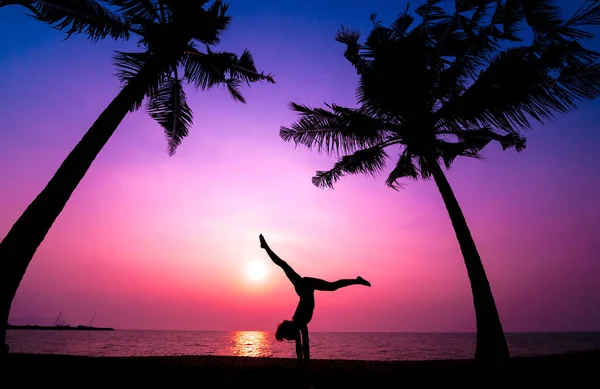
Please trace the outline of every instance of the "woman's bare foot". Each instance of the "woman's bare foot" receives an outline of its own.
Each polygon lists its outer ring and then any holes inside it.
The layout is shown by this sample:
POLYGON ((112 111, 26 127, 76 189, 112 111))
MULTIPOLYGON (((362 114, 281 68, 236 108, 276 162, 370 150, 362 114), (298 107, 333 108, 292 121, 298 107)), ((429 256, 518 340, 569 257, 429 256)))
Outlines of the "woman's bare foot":
POLYGON ((369 282, 362 278, 363 277, 358 276, 357 279, 357 281, 361 284, 366 286, 371 287, 371 286, 370 282, 369 282))
POLYGON ((259 237, 260 243, 260 247, 262 248, 266 248, 267 246, 267 244, 262 234, 260 234, 259 237))

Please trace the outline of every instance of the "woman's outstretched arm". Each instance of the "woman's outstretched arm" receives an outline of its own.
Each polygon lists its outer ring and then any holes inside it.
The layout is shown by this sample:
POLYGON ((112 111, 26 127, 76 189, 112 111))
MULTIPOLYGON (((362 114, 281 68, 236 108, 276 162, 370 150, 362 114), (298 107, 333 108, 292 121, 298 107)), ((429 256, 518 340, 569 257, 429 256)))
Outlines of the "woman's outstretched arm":
POLYGON ((303 357, 303 347, 300 335, 300 333, 299 332, 295 340, 296 351, 297 357, 297 361, 298 363, 302 363, 303 357))
POLYGON ((302 277, 295 272, 287 263, 274 253, 267 243, 262 234, 260 234, 259 238, 261 246, 267 253, 273 262, 284 270, 285 273, 288 278, 294 285, 302 280, 302 277))
POLYGON ((308 330, 307 326, 305 326, 301 328, 303 354, 305 363, 308 363, 310 358, 310 348, 308 330))

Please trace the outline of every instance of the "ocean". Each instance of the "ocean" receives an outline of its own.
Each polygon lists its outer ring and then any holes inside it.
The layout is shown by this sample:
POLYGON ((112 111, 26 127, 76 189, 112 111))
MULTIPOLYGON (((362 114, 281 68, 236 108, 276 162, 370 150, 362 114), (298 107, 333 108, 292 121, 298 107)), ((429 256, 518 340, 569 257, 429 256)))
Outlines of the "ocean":
MULTIPOLYGON (((272 332, 254 331, 238 331, 232 332, 200 331, 132 330, 97 331, 11 330, 7 331, 7 341, 14 353, 37 353, 97 356, 153 356, 176 355, 209 355, 295 358, 294 342, 277 342, 272 332)), ((470 359, 475 355, 475 333, 352 333, 314 332, 310 334, 311 359, 384 360, 415 360, 470 359)), ((545 355, 594 349, 600 349, 600 332, 557 333, 506 333, 511 356, 526 356, 545 355)))

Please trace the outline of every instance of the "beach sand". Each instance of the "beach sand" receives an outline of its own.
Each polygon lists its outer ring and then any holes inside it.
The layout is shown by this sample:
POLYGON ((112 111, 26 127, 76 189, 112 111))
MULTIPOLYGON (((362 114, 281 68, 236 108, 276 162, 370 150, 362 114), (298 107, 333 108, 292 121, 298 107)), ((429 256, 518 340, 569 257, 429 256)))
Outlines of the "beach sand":
POLYGON ((202 356, 130 357, 92 357, 61 355, 27 354, 9 354, 3 362, 1 376, 8 375, 10 387, 46 386, 61 387, 130 387, 135 388, 148 386, 167 388, 312 388, 316 389, 337 388, 444 388, 448 387, 519 388, 563 387, 568 388, 598 387, 600 368, 600 349, 583 352, 548 356, 512 358, 507 368, 497 371, 478 369, 473 360, 405 361, 392 361, 312 360, 312 370, 305 371, 297 367, 294 359, 243 357, 202 356))

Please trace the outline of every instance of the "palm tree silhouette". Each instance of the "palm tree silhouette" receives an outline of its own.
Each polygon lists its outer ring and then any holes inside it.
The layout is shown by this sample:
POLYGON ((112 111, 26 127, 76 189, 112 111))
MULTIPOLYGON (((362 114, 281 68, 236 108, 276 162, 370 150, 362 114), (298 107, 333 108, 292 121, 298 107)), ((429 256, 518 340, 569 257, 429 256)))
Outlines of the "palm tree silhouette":
POLYGON ((465 263, 472 290, 477 326, 476 361, 492 364, 506 362, 509 353, 493 295, 479 254, 462 211, 443 170, 448 169, 457 157, 479 158, 484 147, 496 141, 505 149, 524 150, 526 142, 520 131, 531 127, 532 122, 547 122, 556 112, 565 113, 575 109, 578 102, 596 98, 600 93, 600 67, 595 61, 597 54, 582 47, 579 41, 593 37, 583 27, 600 23, 600 4, 587 2, 568 20, 561 19, 559 9, 546 0, 537 2, 484 0, 456 1, 453 11, 438 6, 439 0, 431 0, 415 9, 415 13, 422 21, 416 25, 408 7, 389 27, 384 27, 371 16, 374 26, 364 43, 359 43, 359 33, 341 26, 335 39, 346 45, 345 57, 358 72, 357 107, 344 107, 330 103, 321 109, 291 102, 291 108, 299 114, 299 119, 289 127, 282 127, 279 134, 283 140, 338 157, 337 161, 329 171, 318 171, 311 181, 317 186, 333 188, 334 183, 347 174, 376 175, 385 170, 388 157, 393 153, 399 156, 386 181, 387 186, 399 189, 398 179, 434 179, 450 216, 465 263), (532 44, 525 44, 518 38, 519 27, 524 21, 536 34, 532 44))
POLYGON ((0 0, 0 7, 14 4, 26 7, 34 17, 70 35, 80 33, 87 34, 93 41, 107 37, 118 39, 138 38, 139 52, 117 52, 114 58, 124 87, 97 119, 67 157, 49 182, 14 224, 0 244, 0 279, 1 303, 0 310, 1 340, 4 345, 8 317, 13 298, 34 254, 94 160, 127 114, 140 108, 145 101, 148 114, 163 127, 167 138, 169 155, 173 155, 192 124, 192 112, 186 101, 183 83, 189 83, 203 91, 219 85, 225 86, 235 101, 245 102, 240 90, 241 85, 261 81, 274 82, 272 76, 257 72, 251 53, 246 50, 239 56, 233 53, 213 51, 213 47, 220 43, 220 37, 232 19, 226 13, 228 5, 218 0, 209 5, 208 1, 172 0, 107 0, 105 7, 100 1, 84 0, 52 0, 38 1, 16 0, 0 0))

